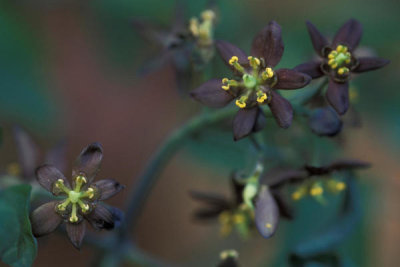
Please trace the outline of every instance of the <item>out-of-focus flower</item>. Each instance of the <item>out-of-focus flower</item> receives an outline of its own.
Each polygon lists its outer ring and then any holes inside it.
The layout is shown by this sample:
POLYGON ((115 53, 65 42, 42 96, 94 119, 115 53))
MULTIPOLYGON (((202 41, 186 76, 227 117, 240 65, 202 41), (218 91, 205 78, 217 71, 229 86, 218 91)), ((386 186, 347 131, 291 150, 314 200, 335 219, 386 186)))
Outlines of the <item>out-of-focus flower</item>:
POLYGON ((297 71, 288 69, 279 69, 275 71, 273 69, 279 62, 283 54, 284 47, 281 35, 281 27, 275 21, 271 21, 268 25, 257 34, 253 40, 251 52, 249 57, 239 48, 225 41, 218 41, 216 45, 218 52, 227 65, 231 68, 236 77, 235 79, 229 79, 227 78, 210 80, 191 92, 192 97, 203 104, 215 108, 220 108, 226 106, 234 99, 236 104, 240 109, 235 117, 233 124, 234 139, 238 140, 250 134, 263 128, 265 122, 263 113, 260 106, 267 104, 280 127, 284 128, 288 128, 291 124, 293 117, 293 112, 291 104, 276 91, 276 89, 296 89, 304 87, 310 82, 311 78, 307 75, 297 71))
POLYGON ((381 68, 390 62, 385 59, 374 57, 357 57, 354 52, 360 41, 362 33, 362 26, 356 19, 350 19, 339 29, 331 43, 325 38, 311 22, 306 22, 311 39, 314 48, 321 59, 312 61, 299 65, 294 69, 308 74, 314 79, 324 76, 328 76, 330 80, 326 94, 326 97, 331 106, 341 115, 345 114, 349 107, 349 82, 352 72, 356 74, 381 68))
POLYGON ((26 181, 31 181, 35 180, 35 170, 43 158, 45 163, 54 165, 62 172, 64 172, 66 167, 66 146, 64 141, 61 142, 42 155, 38 146, 33 140, 30 135, 19 126, 15 126, 13 129, 14 136, 17 149, 18 159, 18 163, 11 165, 9 171, 16 176, 20 176, 26 181))
POLYGON ((220 261, 217 267, 238 267, 239 265, 238 261, 239 255, 237 251, 235 250, 225 250, 220 253, 220 261))
POLYGON ((332 178, 335 172, 342 171, 350 171, 360 169, 364 169, 370 167, 369 163, 364 161, 348 159, 341 159, 324 166, 318 167, 307 165, 299 169, 279 169, 269 172, 263 178, 263 182, 273 188, 278 188, 288 183, 301 183, 301 185, 293 192, 292 197, 293 200, 299 200, 308 195, 312 196, 318 200, 322 200, 322 196, 326 190, 332 193, 338 193, 346 189, 346 184, 341 180, 332 178))
POLYGON ((280 192, 276 190, 271 190, 268 186, 259 184, 260 177, 262 173, 259 163, 253 174, 246 178, 232 178, 232 190, 234 195, 234 199, 229 199, 218 194, 202 193, 194 191, 190 195, 196 200, 203 202, 206 206, 197 210, 194 215, 197 221, 206 221, 218 218, 221 225, 221 235, 226 236, 235 228, 243 238, 247 238, 250 233, 256 226, 263 237, 267 238, 271 237, 276 230, 280 216, 292 219, 292 214, 291 210, 283 198, 280 192))
POLYGON ((161 53, 143 65, 140 71, 143 74, 168 64, 172 64, 175 71, 176 79, 178 87, 181 91, 189 89, 194 78, 198 70, 202 70, 207 63, 214 57, 214 44, 213 35, 216 18, 216 12, 211 8, 204 11, 200 14, 200 18, 192 17, 188 23, 184 19, 183 3, 178 3, 176 9, 174 22, 169 30, 155 26, 138 18, 133 19, 132 23, 136 31, 145 39, 152 43, 154 43, 161 47, 161 53))
POLYGON ((228 198, 223 195, 217 194, 194 191, 190 192, 191 197, 196 200, 205 204, 205 206, 195 211, 194 216, 196 221, 203 222, 219 219, 218 220, 221 226, 220 231, 221 236, 228 236, 232 231, 234 227, 243 238, 247 238, 251 229, 254 227, 254 213, 252 209, 243 202, 243 190, 245 186, 239 183, 232 177, 232 190, 234 195, 233 198, 228 198))
POLYGON ((121 191, 124 187, 116 181, 112 179, 106 179, 95 182, 92 182, 100 168, 103 156, 102 146, 98 143, 93 143, 83 149, 77 160, 75 166, 72 171, 72 186, 62 173, 55 167, 47 164, 37 168, 36 173, 37 180, 43 187, 54 195, 62 197, 65 199, 48 202, 40 206, 30 214, 32 229, 34 236, 39 237, 51 233, 65 220, 68 237, 73 245, 79 250, 86 231, 86 220, 96 229, 103 229, 110 230, 120 223, 122 216, 122 212, 115 208, 106 206, 100 202, 107 199, 121 191))

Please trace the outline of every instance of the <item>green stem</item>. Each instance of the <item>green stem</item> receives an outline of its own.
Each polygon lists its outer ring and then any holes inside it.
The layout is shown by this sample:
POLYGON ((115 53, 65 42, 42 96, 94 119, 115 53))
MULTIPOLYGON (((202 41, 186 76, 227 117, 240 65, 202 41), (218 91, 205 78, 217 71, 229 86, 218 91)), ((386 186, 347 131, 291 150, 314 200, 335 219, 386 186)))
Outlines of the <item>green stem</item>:
MULTIPOLYGON (((171 134, 170 136, 161 147, 154 155, 147 166, 144 172, 140 177, 138 183, 135 187, 132 193, 130 193, 130 197, 126 211, 125 223, 130 229, 134 229, 137 223, 137 220, 140 215, 143 206, 148 197, 149 193, 157 181, 159 173, 162 171, 168 162, 176 152, 180 149, 183 144, 183 140, 205 127, 218 122, 231 116, 237 112, 236 107, 231 109, 225 109, 211 113, 204 114, 191 120, 186 124, 171 134)), ((127 229, 122 228, 122 231, 126 233, 127 229)))

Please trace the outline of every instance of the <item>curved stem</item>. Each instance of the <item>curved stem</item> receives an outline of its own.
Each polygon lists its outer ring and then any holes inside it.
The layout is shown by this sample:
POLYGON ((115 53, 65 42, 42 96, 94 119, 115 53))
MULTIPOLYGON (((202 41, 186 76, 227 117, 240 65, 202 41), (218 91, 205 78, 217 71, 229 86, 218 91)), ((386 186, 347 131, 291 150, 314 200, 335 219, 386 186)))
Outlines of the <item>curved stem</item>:
POLYGON ((183 144, 183 140, 189 136, 197 132, 198 130, 227 118, 231 116, 237 112, 237 109, 226 109, 202 115, 191 120, 186 124, 171 134, 170 136, 161 147, 154 155, 150 161, 142 175, 140 177, 138 183, 131 194, 126 211, 125 226, 121 228, 123 232, 127 232, 126 226, 129 226, 129 228, 134 229, 143 206, 148 197, 149 193, 158 179, 158 175, 164 168, 173 155, 178 151, 183 144))

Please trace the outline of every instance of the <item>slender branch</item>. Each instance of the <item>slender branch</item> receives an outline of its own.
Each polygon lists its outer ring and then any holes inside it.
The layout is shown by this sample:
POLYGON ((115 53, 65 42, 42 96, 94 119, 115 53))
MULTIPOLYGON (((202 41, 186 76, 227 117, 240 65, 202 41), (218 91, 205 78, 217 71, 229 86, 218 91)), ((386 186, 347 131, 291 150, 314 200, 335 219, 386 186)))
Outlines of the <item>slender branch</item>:
MULTIPOLYGON (((145 169, 133 191, 130 195, 131 196, 128 201, 128 205, 126 209, 125 226, 120 229, 121 236, 128 232, 127 225, 131 229, 135 228, 142 208, 148 197, 149 193, 157 181, 159 173, 162 171, 172 156, 180 149, 183 144, 182 140, 183 140, 209 125, 219 122, 233 115, 238 111, 235 107, 231 109, 224 109, 209 113, 204 114, 191 120, 186 124, 171 134, 170 136, 155 154, 145 169)), ((303 109, 302 105, 305 103, 323 88, 327 84, 327 80, 324 80, 319 86, 308 89, 307 93, 299 96, 292 97, 292 100, 297 103, 294 108, 298 107, 303 109)), ((267 109, 263 111, 269 114, 271 110, 267 109)))

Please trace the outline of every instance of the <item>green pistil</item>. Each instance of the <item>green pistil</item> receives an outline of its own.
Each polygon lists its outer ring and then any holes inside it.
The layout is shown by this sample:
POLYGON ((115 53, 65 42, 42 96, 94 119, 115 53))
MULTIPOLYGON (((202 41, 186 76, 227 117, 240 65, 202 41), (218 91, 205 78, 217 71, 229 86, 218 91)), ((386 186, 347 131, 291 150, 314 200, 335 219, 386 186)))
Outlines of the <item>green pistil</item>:
POLYGON ((347 47, 342 45, 338 45, 336 49, 336 50, 331 51, 328 56, 328 62, 329 66, 333 69, 339 69, 347 64, 349 64, 351 61, 351 53, 349 52, 347 47))
POLYGON ((257 78, 252 75, 248 74, 245 74, 242 76, 243 82, 246 88, 250 89, 254 88, 257 84, 257 78))

